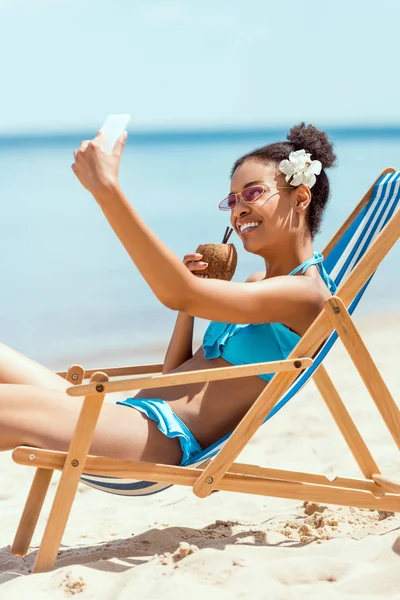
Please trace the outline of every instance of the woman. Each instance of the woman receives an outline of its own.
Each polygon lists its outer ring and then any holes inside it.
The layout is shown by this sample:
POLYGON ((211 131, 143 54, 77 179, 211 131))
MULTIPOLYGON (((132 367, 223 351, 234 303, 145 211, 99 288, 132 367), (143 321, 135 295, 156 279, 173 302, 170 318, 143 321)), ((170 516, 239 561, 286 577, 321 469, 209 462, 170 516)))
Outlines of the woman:
MULTIPOLYGON (((326 135, 313 127, 302 124, 290 130, 288 141, 275 143, 253 151, 236 161, 232 170, 230 195, 220 203, 220 208, 230 211, 231 224, 247 251, 259 255, 265 260, 266 272, 253 275, 244 284, 192 276, 191 270, 207 267, 199 255, 187 255, 182 263, 145 224, 124 195, 118 184, 118 170, 126 136, 121 136, 111 156, 101 151, 101 134, 92 141, 83 142, 75 153, 74 172, 84 187, 91 192, 133 261, 159 300, 168 308, 180 311, 165 360, 164 372, 176 372, 282 359, 287 356, 316 317, 334 288, 321 264, 322 257, 313 253, 312 240, 319 227, 329 193, 329 184, 325 169, 333 165, 335 157, 326 135), (193 320, 195 316, 213 321, 206 332, 202 346, 192 355, 193 320)), ((183 464, 191 460, 199 452, 233 429, 273 376, 267 375, 139 391, 136 396, 121 403, 104 405, 92 442, 90 453, 113 458, 183 464)), ((9 450, 21 444, 66 451, 73 434, 82 399, 68 397, 64 390, 70 385, 62 378, 4 346, 0 358, 0 450, 9 450)))

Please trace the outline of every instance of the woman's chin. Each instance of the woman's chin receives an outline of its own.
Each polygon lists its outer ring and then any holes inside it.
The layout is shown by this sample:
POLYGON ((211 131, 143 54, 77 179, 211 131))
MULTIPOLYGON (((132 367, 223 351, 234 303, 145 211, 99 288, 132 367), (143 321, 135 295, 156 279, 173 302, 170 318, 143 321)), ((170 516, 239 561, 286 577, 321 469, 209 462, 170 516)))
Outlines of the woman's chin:
POLYGON ((244 238, 242 238, 242 242, 244 249, 248 252, 256 254, 259 254, 261 250, 261 246, 260 243, 255 240, 244 238))

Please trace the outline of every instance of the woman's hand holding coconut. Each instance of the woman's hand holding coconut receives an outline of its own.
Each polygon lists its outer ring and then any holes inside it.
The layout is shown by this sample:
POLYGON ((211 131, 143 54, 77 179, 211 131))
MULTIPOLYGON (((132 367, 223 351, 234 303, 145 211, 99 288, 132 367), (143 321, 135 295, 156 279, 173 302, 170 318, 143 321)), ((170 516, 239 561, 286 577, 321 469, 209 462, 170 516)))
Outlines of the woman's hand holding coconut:
POLYGON ((188 269, 190 271, 197 277, 203 278, 207 278, 209 276, 199 273, 198 271, 207 269, 209 263, 202 261, 203 255, 197 252, 195 253, 190 253, 185 255, 183 259, 183 263, 188 269))

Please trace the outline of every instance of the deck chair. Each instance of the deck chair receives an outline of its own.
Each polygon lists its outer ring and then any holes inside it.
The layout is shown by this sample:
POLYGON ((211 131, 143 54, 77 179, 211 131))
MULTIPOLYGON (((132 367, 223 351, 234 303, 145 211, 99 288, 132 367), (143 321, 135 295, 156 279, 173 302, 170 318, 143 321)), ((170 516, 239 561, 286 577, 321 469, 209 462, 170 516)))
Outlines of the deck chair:
POLYGON ((122 495, 142 495, 156 493, 173 484, 189 486, 198 497, 205 497, 215 490, 230 491, 396 512, 400 512, 400 483, 382 475, 370 451, 343 403, 323 364, 324 359, 339 336, 376 405, 396 445, 400 449, 400 412, 355 326, 351 316, 362 297, 377 267, 400 236, 400 173, 386 168, 324 250, 326 268, 338 286, 337 293, 325 303, 324 308, 294 349, 287 360, 175 374, 159 375, 163 365, 148 365, 85 371, 80 366, 73 366, 64 375, 73 384, 68 390, 69 395, 85 397, 74 435, 68 452, 58 452, 35 448, 20 447, 14 450, 13 458, 18 464, 35 466, 36 472, 12 547, 13 554, 23 556, 27 553, 54 469, 63 471, 34 567, 35 572, 50 570, 54 564, 79 481, 101 490, 122 495), (150 463, 115 460, 88 455, 91 439, 106 393, 256 375, 267 372, 276 373, 232 433, 204 451, 193 464, 184 467, 150 463), (362 473, 362 478, 337 477, 332 481, 322 474, 300 472, 236 463, 236 458, 263 422, 275 415, 312 377, 362 473), (108 378, 127 374, 135 376, 114 381, 108 378), (82 384, 82 379, 90 377, 90 383, 82 384))

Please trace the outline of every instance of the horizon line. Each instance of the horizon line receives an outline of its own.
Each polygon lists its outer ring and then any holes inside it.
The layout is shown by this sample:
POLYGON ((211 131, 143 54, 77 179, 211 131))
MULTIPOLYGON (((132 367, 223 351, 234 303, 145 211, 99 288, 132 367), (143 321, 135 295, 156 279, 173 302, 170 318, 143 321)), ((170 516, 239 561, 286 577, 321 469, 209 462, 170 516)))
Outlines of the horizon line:
MULTIPOLYGON (((284 126, 278 127, 263 127, 188 129, 166 129, 133 131, 128 129, 129 138, 131 143, 168 143, 222 141, 237 140, 252 137, 275 136, 287 136, 287 130, 284 126)), ((95 132, 82 129, 71 131, 40 131, 9 133, 0 133, 0 145, 47 144, 64 144, 92 138, 95 132)), ((382 125, 377 124, 373 125, 340 125, 319 128, 333 138, 360 137, 400 137, 400 124, 382 125)))

